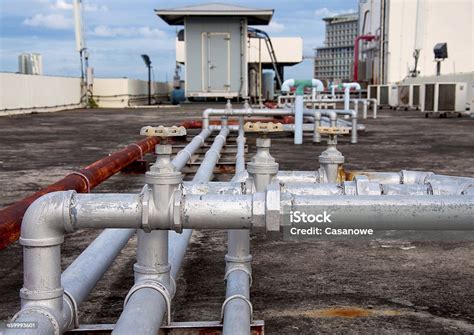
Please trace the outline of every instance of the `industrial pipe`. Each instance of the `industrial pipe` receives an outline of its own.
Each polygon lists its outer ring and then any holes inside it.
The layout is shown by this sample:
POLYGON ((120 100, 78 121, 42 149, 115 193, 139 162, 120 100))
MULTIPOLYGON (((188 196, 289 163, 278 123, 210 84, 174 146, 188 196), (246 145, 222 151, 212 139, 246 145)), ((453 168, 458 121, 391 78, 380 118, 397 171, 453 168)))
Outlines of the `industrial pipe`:
POLYGON ((361 35, 357 36, 354 42, 354 58, 353 77, 355 82, 359 81, 358 80, 358 72, 359 52, 359 45, 361 40, 370 41, 374 40, 377 36, 369 35, 361 35))
POLYGON ((81 170, 68 175, 59 181, 17 202, 10 206, 0 210, 0 249, 4 248, 16 241, 19 237, 22 218, 28 207, 37 199, 43 195, 51 192, 67 190, 75 190, 78 192, 88 192, 96 186, 104 181, 147 153, 153 150, 154 146, 160 141, 155 137, 148 137, 130 145, 123 149, 114 153, 109 156, 97 161, 81 170))
MULTIPOLYGON (((135 229, 106 229, 66 270, 61 278, 65 291, 63 304, 56 303, 55 310, 45 318, 43 308, 35 306, 42 303, 42 296, 31 302, 26 301, 28 294, 21 310, 15 317, 16 321, 28 320, 26 321, 37 320, 39 325, 37 334, 50 334, 52 328, 57 332, 77 326, 77 308, 87 296, 109 266, 118 253, 134 233, 135 229), (56 315, 64 314, 60 319, 55 318, 56 315), (34 309, 34 316, 29 313, 34 309), (27 308, 26 303, 32 306, 27 308)), ((31 224, 27 225, 22 234, 21 243, 27 245, 28 252, 25 252, 25 266, 30 268, 25 273, 25 288, 31 287, 30 281, 37 276, 49 278, 57 276, 55 267, 36 268, 44 266, 43 262, 54 263, 56 258, 43 254, 33 253, 33 244, 55 244, 44 250, 54 249, 54 253, 59 251, 57 243, 63 239, 59 236, 66 230, 73 230, 77 218, 80 226, 84 215, 90 212, 91 201, 84 202, 70 212, 74 215, 66 215, 62 206, 52 205, 60 200, 65 204, 77 204, 72 200, 73 192, 56 192, 48 196, 44 196, 41 201, 35 202, 31 210, 34 214, 29 215, 25 220, 37 216, 39 225, 31 224), (55 223, 52 227, 44 226, 46 217, 50 221, 56 215, 55 223), (57 207, 57 211, 62 211, 61 218, 49 209, 49 206, 57 207), (47 234, 54 234, 54 238, 49 238, 47 234), (36 274, 37 270, 45 274, 36 274), (43 241, 36 238, 43 236, 43 241), (63 223, 59 224, 58 220, 62 219, 63 223), (33 239, 28 236, 37 235, 33 239), (38 265, 33 267, 29 263, 38 265), (45 217, 42 221, 41 217, 45 217)), ((209 131, 203 131, 199 140, 190 143, 186 146, 187 152, 191 154, 199 147, 195 143, 199 143, 209 135, 209 131)), ((103 208, 113 209, 117 204, 114 194, 106 198, 107 202, 100 210, 109 215, 110 211, 103 208)), ((132 209, 124 203, 124 199, 118 199, 120 207, 118 213, 124 214, 127 207, 131 215, 136 215, 136 209, 132 209)), ((109 220, 116 220, 122 226, 122 218, 113 215, 109 220)), ((178 153, 176 164, 181 165, 183 160, 178 153)), ((135 196, 124 195, 130 197, 125 202, 136 201, 135 196)), ((146 138, 147 144, 151 140, 157 142, 157 138, 146 138)), ((90 199, 97 196, 91 194, 86 197, 90 199)), ((48 280, 43 280, 46 285, 50 285, 48 280)))
POLYGON ((282 85, 281 92, 289 92, 291 87, 296 87, 295 96, 294 115, 295 113, 295 123, 294 144, 298 145, 303 143, 303 131, 302 127, 303 123, 303 114, 304 104, 303 99, 304 93, 304 89, 308 87, 313 87, 320 91, 324 90, 324 86, 322 82, 316 79, 308 80, 301 80, 287 79, 282 85))
POLYGON ((360 84, 359 84, 355 82, 351 83, 345 83, 343 84, 344 90, 344 110, 349 110, 350 108, 350 90, 353 89, 360 90, 361 88, 360 84))
MULTIPOLYGON (((250 239, 250 234, 249 230, 229 230, 227 235, 228 237, 228 251, 225 257, 226 263, 226 272, 225 276, 226 284, 226 299, 223 306, 223 334, 250 334, 250 325, 252 316, 252 312, 249 305, 250 299, 251 270, 250 239), (238 297, 237 299, 231 297, 238 297)), ((243 126, 243 121, 239 129, 239 135, 237 139, 236 169, 234 178, 231 181, 237 181, 245 171, 245 140, 243 126)))
MULTIPOLYGON (((64 300, 69 307, 66 317, 67 329, 77 328, 79 324, 78 315, 78 308, 85 300, 120 252, 134 234, 136 229, 106 229, 87 247, 61 275, 61 283, 64 289, 64 300)), ((29 316, 24 316, 29 320, 29 316)))
MULTIPOLYGON (((167 303, 158 291, 145 287, 134 292, 128 301, 114 329, 114 334, 136 334, 138 329, 141 334, 157 334, 165 314, 167 313, 167 303), (146 307, 144 312, 144 305, 146 307)), ((170 277, 176 280, 190 239, 192 235, 192 229, 184 229, 182 233, 178 234, 174 232, 169 232, 169 263, 171 267, 170 277)), ((193 181, 199 183, 207 182, 211 179, 213 170, 219 158, 219 154, 224 145, 229 132, 228 129, 223 129, 215 139, 213 144, 206 154, 204 160, 195 175, 193 181)))
POLYGON ((370 195, 359 196, 355 195, 333 196, 312 196, 302 195, 282 196, 282 202, 281 213, 285 213, 279 222, 290 222, 289 213, 298 211, 302 213, 316 215, 326 212, 331 214, 331 221, 328 225, 332 228, 360 228, 386 230, 474 230, 473 216, 474 210, 474 196, 467 195, 455 196, 451 195, 447 196, 391 195, 374 196, 370 195))

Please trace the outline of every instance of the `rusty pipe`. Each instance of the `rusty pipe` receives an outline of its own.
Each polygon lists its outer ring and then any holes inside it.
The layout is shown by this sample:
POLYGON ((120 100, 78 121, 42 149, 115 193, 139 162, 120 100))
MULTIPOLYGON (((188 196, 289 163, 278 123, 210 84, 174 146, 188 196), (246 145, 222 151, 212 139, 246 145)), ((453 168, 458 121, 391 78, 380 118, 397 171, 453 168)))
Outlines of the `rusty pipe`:
POLYGON ((147 153, 153 150, 159 139, 155 137, 148 137, 135 143, 129 145, 123 149, 95 162, 80 170, 72 173, 60 180, 7 207, 0 210, 0 250, 5 248, 16 241, 19 237, 21 223, 24 215, 30 204, 43 195, 49 193, 57 191, 72 190, 82 193, 86 193, 127 166, 147 153))

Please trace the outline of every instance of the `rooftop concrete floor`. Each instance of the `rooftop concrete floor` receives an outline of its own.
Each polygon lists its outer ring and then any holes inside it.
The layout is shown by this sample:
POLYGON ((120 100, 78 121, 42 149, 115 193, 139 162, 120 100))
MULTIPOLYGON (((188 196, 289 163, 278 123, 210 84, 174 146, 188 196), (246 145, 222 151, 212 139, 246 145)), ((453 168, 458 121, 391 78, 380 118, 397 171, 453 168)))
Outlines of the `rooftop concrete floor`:
MULTIPOLYGON (((265 319, 267 334, 350 333, 474 333, 474 242, 445 241, 441 242, 411 242, 399 240, 287 242, 271 241, 260 235, 252 235, 253 283, 251 294, 255 319, 265 319)), ((191 104, 178 108, 156 109, 97 109, 8 117, 0 117, 0 207, 5 206, 106 155, 140 138, 138 132, 142 125, 173 125, 184 119, 198 118, 205 105, 191 104)), ((359 144, 349 144, 348 138, 342 138, 338 146, 346 158, 346 168, 385 171, 398 171, 402 169, 430 170, 437 173, 474 177, 474 120, 466 118, 427 119, 419 112, 382 110, 378 119, 360 121, 367 125, 367 131, 361 134, 359 144)), ((218 320, 225 294, 224 275, 226 244, 225 232, 195 231, 178 283, 178 291, 173 304, 173 317, 176 321, 218 320)), ((132 267, 135 260, 136 239, 133 238, 80 309, 81 323, 111 323, 116 321, 122 309, 124 298, 133 281, 132 267)), ((0 252, 0 320, 8 320, 19 308, 19 290, 22 284, 22 258, 20 245, 16 244, 0 252)), ((275 136, 272 151, 282 169, 312 170, 318 167, 317 157, 325 149, 325 144, 312 145, 310 136, 306 138, 305 144, 296 148, 290 134, 275 136)), ((80 231, 67 236, 62 248, 64 269, 93 239, 99 231, 80 231)), ((126 175, 118 174, 96 188, 93 192, 137 192, 143 183, 143 175, 126 175)), ((252 152, 255 142, 251 137, 248 143, 252 152)))

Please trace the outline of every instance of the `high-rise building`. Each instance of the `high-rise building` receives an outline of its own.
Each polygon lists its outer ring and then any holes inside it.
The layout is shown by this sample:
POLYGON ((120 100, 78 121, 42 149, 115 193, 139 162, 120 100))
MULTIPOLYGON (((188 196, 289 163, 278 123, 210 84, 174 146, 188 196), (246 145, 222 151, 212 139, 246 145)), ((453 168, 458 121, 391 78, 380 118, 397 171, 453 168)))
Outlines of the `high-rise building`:
POLYGON ((324 45, 323 47, 316 48, 316 52, 314 66, 314 77, 327 82, 339 83, 351 80, 352 75, 352 71, 354 47, 354 41, 358 32, 358 13, 349 13, 326 18, 322 19, 326 22, 326 29, 324 45))

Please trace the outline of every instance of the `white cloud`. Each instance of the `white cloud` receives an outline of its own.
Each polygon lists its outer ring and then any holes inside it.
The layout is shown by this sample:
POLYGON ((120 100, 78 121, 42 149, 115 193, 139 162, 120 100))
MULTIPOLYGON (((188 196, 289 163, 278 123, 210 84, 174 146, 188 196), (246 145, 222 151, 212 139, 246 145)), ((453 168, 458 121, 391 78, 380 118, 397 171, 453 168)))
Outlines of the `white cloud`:
POLYGON ((44 14, 35 14, 33 17, 25 19, 22 23, 25 25, 35 27, 44 27, 52 29, 70 29, 73 25, 73 20, 62 15, 58 14, 42 15, 44 14))
POLYGON ((317 10, 314 13, 316 17, 322 17, 322 18, 335 16, 337 15, 351 13, 355 12, 355 10, 342 10, 334 11, 325 7, 317 10))
POLYGON ((277 22, 278 21, 271 21, 269 25, 263 29, 267 32, 269 32, 276 33, 281 32, 285 30, 285 25, 277 22))
MULTIPOLYGON (((104 5, 100 6, 96 4, 92 3, 83 2, 83 6, 84 10, 89 12, 104 11, 108 11, 108 7, 104 5)), ((64 0, 56 0, 56 2, 51 6, 55 9, 62 10, 72 10, 73 6, 72 2, 68 2, 64 0)))
POLYGON ((85 4, 84 9, 86 11, 93 12, 100 11, 104 11, 102 12, 108 11, 108 7, 104 5, 100 6, 99 6, 96 4, 85 4))
POLYGON ((63 0, 57 0, 52 6, 53 8, 63 10, 69 10, 73 9, 73 7, 72 3, 69 3, 63 0))
POLYGON ((95 27, 91 33, 91 35, 101 37, 134 37, 139 36, 147 38, 162 38, 166 37, 166 33, 163 31, 156 28, 151 28, 147 26, 139 27, 111 27, 104 25, 100 25, 95 27))

